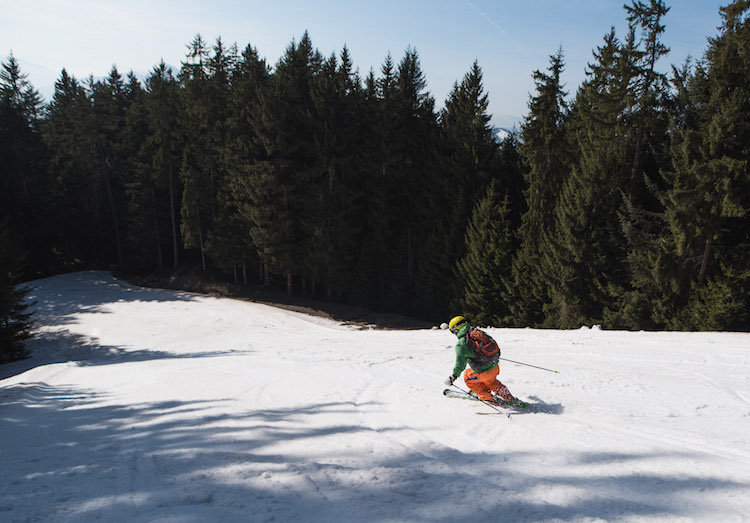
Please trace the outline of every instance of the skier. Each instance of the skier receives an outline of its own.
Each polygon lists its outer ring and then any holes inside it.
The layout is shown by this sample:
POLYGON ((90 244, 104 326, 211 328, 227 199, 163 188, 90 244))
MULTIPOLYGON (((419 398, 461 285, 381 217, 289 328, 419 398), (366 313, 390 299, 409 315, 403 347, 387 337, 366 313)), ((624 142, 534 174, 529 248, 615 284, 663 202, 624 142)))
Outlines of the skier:
POLYGON ((459 338, 455 347, 456 357, 453 373, 444 381, 450 387, 464 369, 464 380, 469 389, 483 401, 495 401, 499 403, 518 402, 506 386, 497 379, 499 372, 498 359, 497 357, 487 362, 481 362, 467 340, 471 327, 466 319, 461 316, 457 316, 450 320, 448 328, 459 338), (467 362, 470 368, 466 368, 467 362))

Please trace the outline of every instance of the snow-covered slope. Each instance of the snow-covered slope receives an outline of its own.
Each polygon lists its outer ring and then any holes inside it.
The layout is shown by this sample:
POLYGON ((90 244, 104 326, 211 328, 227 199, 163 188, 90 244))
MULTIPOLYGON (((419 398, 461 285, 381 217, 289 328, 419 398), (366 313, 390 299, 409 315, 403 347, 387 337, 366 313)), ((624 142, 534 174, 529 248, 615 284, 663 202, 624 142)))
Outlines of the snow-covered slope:
POLYGON ((454 339, 448 331, 360 331, 330 321, 247 302, 129 286, 99 271, 60 276, 36 282, 38 337, 30 343, 32 359, 0 367, 0 520, 5 521, 593 521, 750 521, 750 334, 625 333, 596 330, 558 331, 490 329, 507 358, 558 370, 559 374, 503 362, 500 377, 518 397, 546 402, 542 412, 499 415, 484 404, 444 398, 442 381, 452 368, 454 339))

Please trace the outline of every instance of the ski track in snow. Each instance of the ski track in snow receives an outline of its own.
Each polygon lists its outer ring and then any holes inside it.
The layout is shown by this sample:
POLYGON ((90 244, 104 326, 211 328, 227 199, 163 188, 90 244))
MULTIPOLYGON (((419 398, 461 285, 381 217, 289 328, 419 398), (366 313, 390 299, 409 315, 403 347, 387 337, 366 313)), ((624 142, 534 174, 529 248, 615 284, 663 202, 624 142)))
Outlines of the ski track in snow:
POLYGON ((37 337, 28 343, 32 358, 0 367, 0 521, 421 521, 750 521, 750 334, 612 332, 586 328, 578 330, 488 329, 501 345, 503 357, 559 370, 560 375, 501 361, 500 379, 520 398, 544 403, 538 412, 516 412, 509 418, 483 404, 444 398, 442 380, 452 371, 454 338, 449 332, 356 330, 331 321, 249 302, 131 286, 103 272, 81 272, 35 281, 37 337))

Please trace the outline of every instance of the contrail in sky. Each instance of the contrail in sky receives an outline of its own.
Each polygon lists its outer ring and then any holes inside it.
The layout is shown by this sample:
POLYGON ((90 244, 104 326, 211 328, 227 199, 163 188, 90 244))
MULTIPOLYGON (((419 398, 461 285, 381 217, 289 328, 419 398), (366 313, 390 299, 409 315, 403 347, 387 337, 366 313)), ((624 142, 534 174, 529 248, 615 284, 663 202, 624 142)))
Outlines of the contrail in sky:
POLYGON ((498 30, 515 46, 520 49, 519 44, 513 40, 507 32, 497 23, 485 13, 481 10, 472 2, 468 0, 465 0, 465 3, 475 11, 489 23, 498 30))

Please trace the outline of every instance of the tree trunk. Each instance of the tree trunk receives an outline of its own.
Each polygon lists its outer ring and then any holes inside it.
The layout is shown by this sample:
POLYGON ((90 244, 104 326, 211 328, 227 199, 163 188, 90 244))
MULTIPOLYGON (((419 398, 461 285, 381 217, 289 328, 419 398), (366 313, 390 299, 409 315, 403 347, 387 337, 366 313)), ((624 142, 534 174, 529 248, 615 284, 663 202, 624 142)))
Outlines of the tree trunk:
POLYGON ((196 217, 198 229, 199 237, 200 248, 202 267, 203 272, 207 271, 206 270, 206 263, 204 247, 203 235, 201 223, 200 218, 200 214, 198 210, 196 210, 196 217))
POLYGON ((705 247, 701 266, 699 276, 699 286, 702 286, 704 279, 706 269, 711 246, 711 239, 706 239, 705 247))
POLYGON ((415 255, 414 251, 414 247, 412 239, 412 228, 410 224, 407 229, 407 269, 408 285, 407 287, 408 297, 411 302, 412 295, 414 274, 415 255))
POLYGON ((170 205, 170 210, 172 230, 173 256, 174 267, 178 267, 178 238, 176 214, 175 215, 174 190, 173 171, 170 164, 169 171, 169 183, 170 205))
POLYGON ((119 225, 115 204, 114 198, 109 175, 107 168, 104 172, 105 185, 107 192, 108 199, 110 207, 111 215, 113 222, 113 231, 117 255, 117 264, 121 269, 123 265, 123 253, 120 236, 119 225))
POLYGON ((640 174, 642 159, 643 141, 644 131, 643 126, 639 124, 636 141, 633 163, 631 170, 630 189, 628 197, 630 204, 634 202, 637 196, 636 194, 638 185, 638 181, 640 178, 640 174))
POLYGON ((293 296, 293 282, 292 275, 291 271, 287 271, 287 294, 291 296, 292 294, 293 296))
POLYGON ((162 247, 157 207, 156 202, 156 196, 154 187, 151 187, 152 202, 154 217, 154 225, 157 248, 158 267, 160 270, 164 268, 164 263, 162 247))

